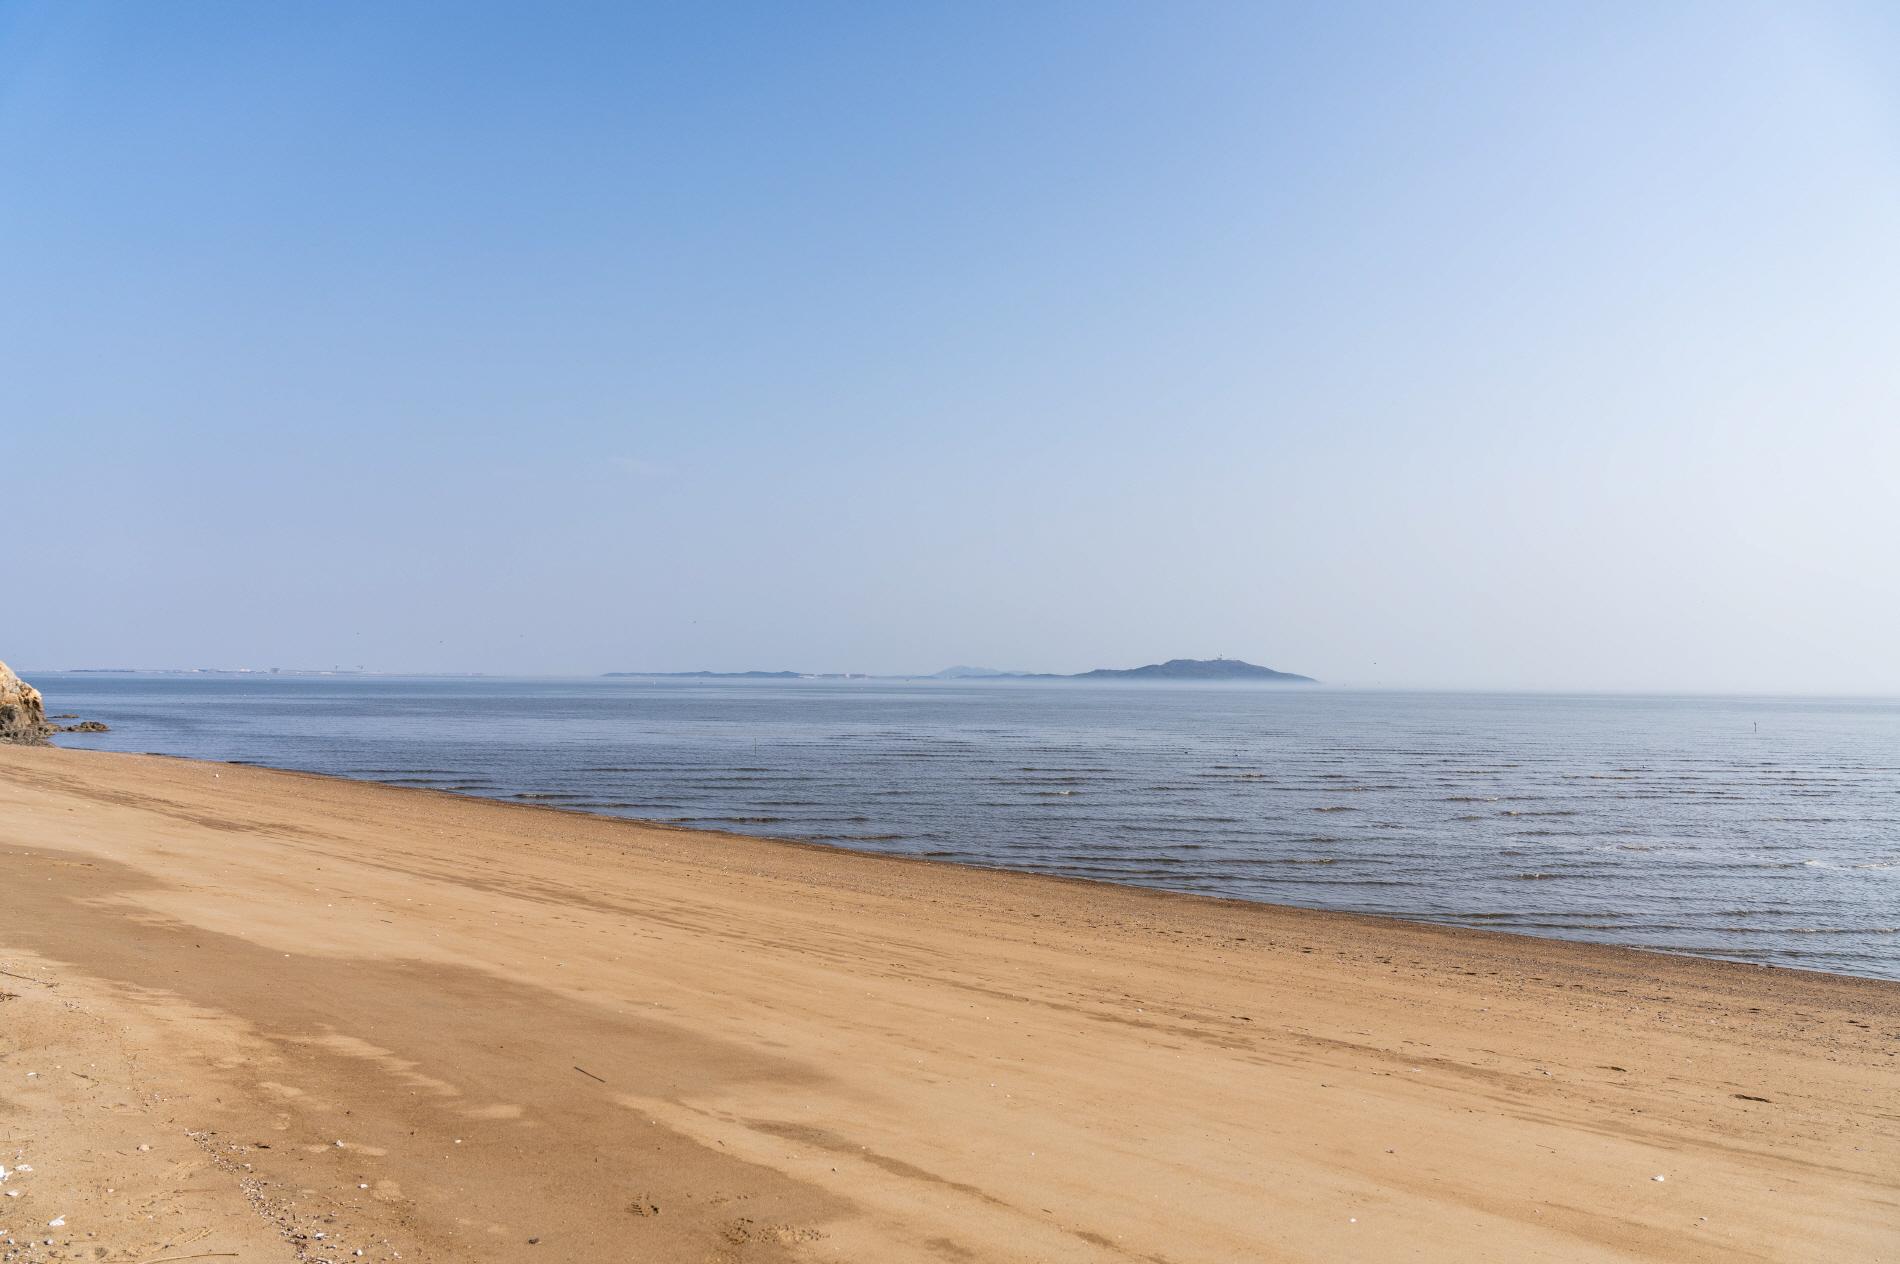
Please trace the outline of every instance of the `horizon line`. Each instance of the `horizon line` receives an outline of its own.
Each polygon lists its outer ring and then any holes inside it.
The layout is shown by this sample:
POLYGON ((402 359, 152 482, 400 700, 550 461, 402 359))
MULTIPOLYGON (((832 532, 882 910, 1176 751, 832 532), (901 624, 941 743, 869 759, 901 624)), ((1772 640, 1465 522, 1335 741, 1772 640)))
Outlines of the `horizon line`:
MULTIPOLYGON (((1729 688, 1638 685, 1623 686, 1535 684, 1413 684, 1342 680, 1312 680, 1299 692, 1457 694, 1500 694, 1534 696, 1572 696, 1900 701, 1900 691, 1783 688, 1729 688)), ((15 668, 21 678, 50 675, 135 675, 268 677, 314 680, 337 678, 590 681, 691 678, 696 672, 467 671, 348 668, 68 667, 15 668)), ((913 682, 946 685, 1019 685, 1060 684, 1077 680, 1075 674, 1031 673, 1015 676, 941 678, 932 673, 800 672, 792 677, 746 680, 734 673, 724 677, 739 684, 850 683, 857 681, 913 682)), ((1273 682, 1238 679, 1148 679, 1092 682, 1095 686, 1121 684, 1144 687, 1265 686, 1273 682)))

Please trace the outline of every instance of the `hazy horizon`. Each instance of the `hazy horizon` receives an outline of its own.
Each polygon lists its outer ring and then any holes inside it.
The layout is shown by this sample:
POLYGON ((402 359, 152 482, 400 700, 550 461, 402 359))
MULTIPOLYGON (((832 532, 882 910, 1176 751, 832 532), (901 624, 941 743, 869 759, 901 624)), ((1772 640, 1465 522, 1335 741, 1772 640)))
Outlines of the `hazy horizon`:
POLYGON ((345 8, 19 3, 0 8, 0 282, 0 439, 11 477, 0 657, 20 669, 234 666, 555 675, 644 670, 933 672, 957 663, 1062 673, 1219 654, 1354 687, 1900 694, 1900 493, 1900 12, 1878 4, 1603 6, 959 6, 954 8, 409 5, 345 8))
POLYGON ((1086 668, 990 677, 940 678, 936 673, 946 669, 869 673, 848 669, 761 668, 568 671, 449 671, 414 668, 385 670, 339 665, 327 667, 216 665, 165 666, 9 664, 30 684, 49 675, 151 675, 261 677, 304 680, 369 679, 418 679, 514 681, 595 681, 611 677, 632 680, 698 676, 701 672, 795 671, 801 680, 848 685, 855 682, 932 682, 947 685, 1041 685, 1071 683, 1080 688, 1299 690, 1319 689, 1351 693, 1675 698, 1720 700, 1863 701, 1882 703, 1900 699, 1900 692, 1835 690, 1664 689, 1638 686, 1616 687, 1546 685, 1396 684, 1373 681, 1314 680, 1307 683, 1211 679, 1201 680, 1135 679, 1110 681, 1078 679, 1086 668))

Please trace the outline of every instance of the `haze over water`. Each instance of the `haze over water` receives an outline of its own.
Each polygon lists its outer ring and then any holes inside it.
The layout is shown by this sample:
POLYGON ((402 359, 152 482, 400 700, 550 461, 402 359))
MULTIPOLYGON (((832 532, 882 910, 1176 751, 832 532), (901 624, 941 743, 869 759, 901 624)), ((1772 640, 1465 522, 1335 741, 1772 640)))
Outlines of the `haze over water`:
POLYGON ((1214 895, 1370 913, 1890 978, 1900 966, 1900 701, 1395 693, 1275 688, 1088 685, 131 676, 37 673, 50 709, 108 721, 110 734, 63 739, 70 745, 235 760, 654 821, 1214 895))

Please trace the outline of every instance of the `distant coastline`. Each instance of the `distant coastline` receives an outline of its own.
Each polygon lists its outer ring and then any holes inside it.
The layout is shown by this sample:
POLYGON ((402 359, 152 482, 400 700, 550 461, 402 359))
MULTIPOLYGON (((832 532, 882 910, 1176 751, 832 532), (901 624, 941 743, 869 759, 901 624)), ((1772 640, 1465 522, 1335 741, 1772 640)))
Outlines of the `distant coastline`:
POLYGON ((616 671, 603 673, 603 678, 681 678, 704 679, 798 679, 807 678, 810 674, 791 671, 774 671, 754 670, 733 672, 702 671, 660 672, 616 671))
POLYGON ((1177 659, 1127 669, 1099 668, 1074 674, 1009 671, 957 665, 925 676, 907 675, 876 676, 854 673, 813 673, 790 671, 616 671, 603 673, 604 678, 675 679, 764 679, 769 680, 820 679, 951 680, 955 681, 1012 680, 1245 681, 1284 684, 1320 684, 1312 677, 1265 667, 1240 660, 1217 657, 1209 660, 1177 659))
POLYGON ((311 669, 307 668, 205 668, 72 667, 74 668, 35 669, 35 674, 171 676, 237 676, 250 677, 273 676, 302 677, 376 677, 478 679, 487 677, 490 673, 476 672, 384 672, 358 668, 311 669))
MULTIPOLYGON (((778 670, 609 671, 598 674, 603 679, 765 680, 1008 681, 1214 681, 1286 684, 1320 684, 1315 678, 1234 659, 1218 658, 1205 660, 1177 659, 1130 668, 1099 668, 1077 673, 1031 672, 956 665, 933 673, 888 674, 778 670)), ((493 679, 493 672, 462 672, 377 671, 358 666, 350 668, 158 667, 79 667, 38 669, 40 674, 162 676, 433 678, 446 679, 493 679)))

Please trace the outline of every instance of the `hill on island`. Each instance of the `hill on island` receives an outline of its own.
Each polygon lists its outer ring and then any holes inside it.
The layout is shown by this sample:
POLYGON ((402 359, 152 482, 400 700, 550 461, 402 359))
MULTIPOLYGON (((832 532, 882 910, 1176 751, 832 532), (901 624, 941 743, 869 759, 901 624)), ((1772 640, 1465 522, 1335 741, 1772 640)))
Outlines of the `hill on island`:
POLYGON ((1217 658, 1210 660, 1176 659, 1129 669, 1096 669, 1067 678, 1076 679, 1183 680, 1248 680, 1284 683, 1317 683, 1312 677, 1281 671, 1235 659, 1217 658))

